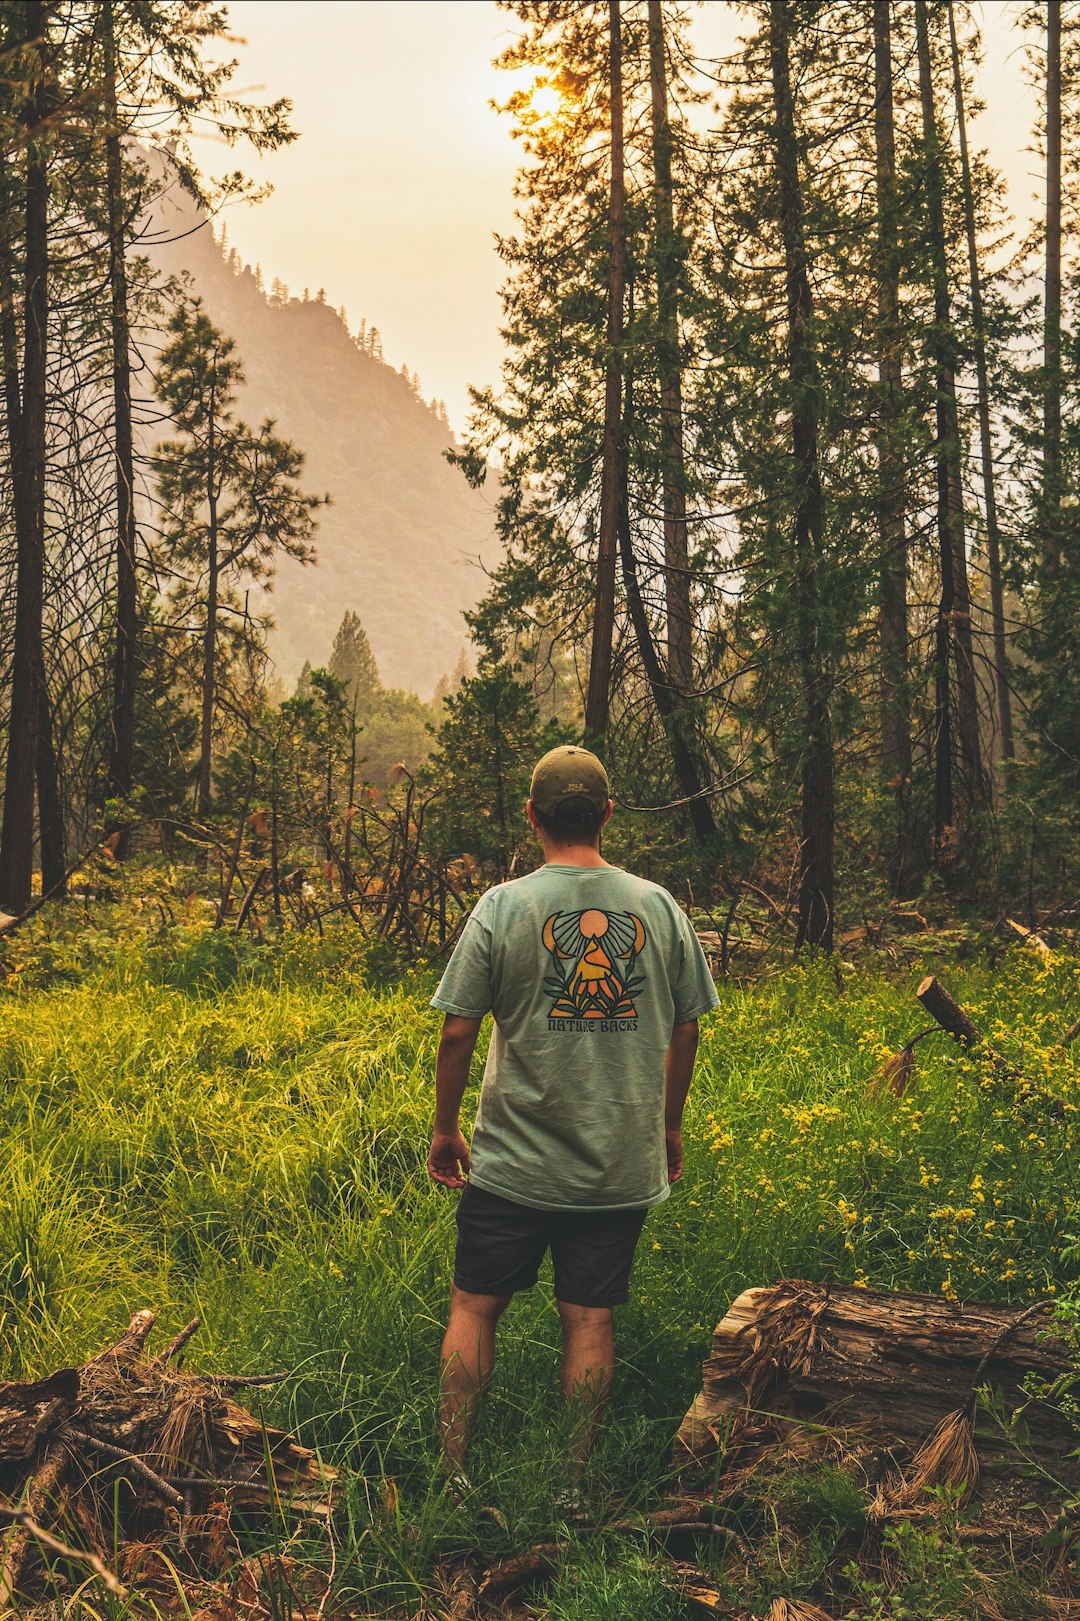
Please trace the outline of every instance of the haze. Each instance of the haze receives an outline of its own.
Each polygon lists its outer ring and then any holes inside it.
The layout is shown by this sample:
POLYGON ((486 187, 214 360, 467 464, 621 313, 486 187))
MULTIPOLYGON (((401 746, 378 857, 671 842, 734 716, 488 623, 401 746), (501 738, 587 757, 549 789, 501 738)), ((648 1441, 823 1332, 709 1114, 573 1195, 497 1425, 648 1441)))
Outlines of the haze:
MULTIPOLYGON (((513 226, 512 186, 519 153, 504 119, 489 104, 509 93, 508 76, 495 70, 491 60, 518 31, 515 19, 488 0, 233 0, 228 13, 239 37, 240 86, 292 97, 300 140, 266 159, 243 156, 248 171, 275 188, 261 205, 233 208, 227 215, 228 240, 248 262, 261 264, 268 283, 277 275, 296 293, 325 287, 328 303, 346 307, 352 327, 363 317, 380 328, 388 361, 418 370, 426 398, 444 398, 455 430, 465 423, 468 384, 496 382, 500 363, 498 291, 503 271, 492 238, 513 226)), ((1040 160, 1030 153, 1033 101, 1023 77, 1015 0, 975 7, 983 25, 986 61, 979 83, 982 95, 998 113, 978 119, 972 133, 1006 177, 1012 211, 1025 218, 1041 181, 1040 160)), ((693 37, 701 55, 720 55, 745 27, 737 6, 715 0, 697 7, 693 37)), ((203 151, 209 169, 236 166, 229 153, 203 151)))

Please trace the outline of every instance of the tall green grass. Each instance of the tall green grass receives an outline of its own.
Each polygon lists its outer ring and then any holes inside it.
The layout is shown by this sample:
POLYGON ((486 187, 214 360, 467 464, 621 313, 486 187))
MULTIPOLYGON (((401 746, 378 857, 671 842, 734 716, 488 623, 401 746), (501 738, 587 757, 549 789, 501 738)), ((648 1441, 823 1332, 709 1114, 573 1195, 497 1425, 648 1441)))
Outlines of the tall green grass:
MULTIPOLYGON (((137 1308, 150 1303, 170 1331, 195 1313, 204 1320, 191 1360, 237 1373, 291 1368, 290 1384, 265 1397, 265 1412, 351 1471, 352 1556, 341 1561, 342 1590, 369 1605, 405 1602, 425 1588, 438 1552, 478 1542, 490 1556, 551 1532, 551 1505, 565 1473, 557 1394, 558 1325, 548 1282, 515 1301, 500 1331, 500 1367, 476 1437, 475 1473, 506 1523, 463 1524, 439 1497, 433 1385, 453 1253, 453 1202, 425 1177, 438 1018, 426 1007, 433 977, 418 970, 380 979, 350 936, 240 956, 226 938, 195 934, 127 942, 76 972, 29 961, 0 998, 0 1378, 33 1375, 98 1351, 137 1308)), ((1080 968, 1067 959, 1045 966, 1019 951, 996 973, 974 967, 948 974, 949 984, 1023 1080, 936 1037, 918 1047, 919 1067, 904 1099, 869 1091, 867 1077, 925 1021, 912 997, 919 965, 898 979, 861 969, 836 980, 830 964, 791 969, 751 989, 723 985, 721 1008, 707 1024, 687 1118, 687 1176, 646 1225, 629 1304, 618 1312, 619 1382, 593 1475, 598 1499, 620 1515, 663 1492, 672 1433, 696 1390, 713 1326, 739 1289, 789 1274, 1024 1303, 1070 1281, 1069 1235, 1077 1232, 1080 1091, 1074 1059, 1052 1043, 1080 1009, 1080 968)), ((587 1615, 568 1588, 555 1613, 587 1615)))

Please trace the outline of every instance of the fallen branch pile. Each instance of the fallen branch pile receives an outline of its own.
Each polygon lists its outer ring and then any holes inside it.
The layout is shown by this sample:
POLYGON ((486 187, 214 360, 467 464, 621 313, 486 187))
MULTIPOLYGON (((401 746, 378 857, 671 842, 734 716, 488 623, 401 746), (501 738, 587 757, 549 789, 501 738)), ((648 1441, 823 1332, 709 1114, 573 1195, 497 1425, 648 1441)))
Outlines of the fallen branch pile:
MULTIPOLYGON (((230 1605, 243 1588, 245 1613, 258 1616, 261 1587, 288 1582, 288 1561, 278 1556, 272 1573, 265 1557, 245 1561, 234 1527, 274 1515, 328 1522, 333 1473, 290 1436, 263 1423, 231 1398, 230 1391, 279 1383, 287 1375, 235 1376, 183 1372, 183 1351, 200 1324, 196 1318, 153 1358, 144 1350, 155 1314, 142 1310, 115 1344, 80 1368, 65 1368, 39 1381, 0 1384, 0 1613, 45 1594, 70 1591, 70 1581, 101 1580, 115 1593, 126 1588, 153 1595, 162 1608, 199 1606, 203 1621, 232 1612, 214 1603, 225 1591, 217 1585, 225 1570, 231 1572, 230 1605)), ((304 1614, 303 1599, 293 1595, 292 1614, 304 1614)))

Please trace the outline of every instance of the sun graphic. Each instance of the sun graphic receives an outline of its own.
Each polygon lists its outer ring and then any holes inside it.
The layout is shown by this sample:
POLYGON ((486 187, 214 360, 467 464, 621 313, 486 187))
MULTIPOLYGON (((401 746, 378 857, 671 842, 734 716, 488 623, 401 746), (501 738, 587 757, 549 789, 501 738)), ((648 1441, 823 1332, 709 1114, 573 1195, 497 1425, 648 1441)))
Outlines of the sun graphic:
POLYGON ((645 981, 633 977, 634 964, 646 941, 644 925, 631 913, 608 913, 594 907, 575 913, 557 913, 548 918, 543 931, 543 943, 553 960, 555 971, 544 983, 555 997, 550 1016, 585 1018, 631 1018, 637 1015, 632 996, 645 981), (574 965, 567 975, 561 970, 564 960, 574 965))

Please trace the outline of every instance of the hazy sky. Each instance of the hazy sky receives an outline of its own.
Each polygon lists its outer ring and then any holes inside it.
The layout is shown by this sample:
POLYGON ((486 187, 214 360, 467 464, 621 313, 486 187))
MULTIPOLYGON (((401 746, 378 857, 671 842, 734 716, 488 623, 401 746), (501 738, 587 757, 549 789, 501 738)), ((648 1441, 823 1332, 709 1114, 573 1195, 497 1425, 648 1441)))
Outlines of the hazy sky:
MULTIPOLYGON (((232 208, 227 215, 228 239, 248 262, 260 262, 268 283, 278 275, 294 293, 323 286, 330 304, 346 306, 354 330, 361 316, 380 328, 387 360, 418 370, 426 397, 444 397, 456 429, 465 421, 468 384, 497 381, 500 356, 498 290, 503 273, 493 245, 493 233, 511 229, 513 213, 512 184, 520 150, 489 101, 507 96, 508 80, 490 61, 516 31, 514 19, 489 0, 234 0, 227 9, 239 43, 239 87, 292 98, 299 141, 262 161, 243 153, 241 163, 255 177, 273 183, 273 195, 257 206, 232 208)), ((1021 73, 1016 0, 989 0, 975 9, 984 24, 986 62, 979 86, 990 107, 972 133, 1007 177, 1013 211, 1026 214, 1041 177, 1039 160, 1028 153, 1033 105, 1021 73)), ((722 54, 741 29, 737 8, 723 0, 707 0, 696 9, 695 46, 703 54, 722 54)), ((203 152, 210 171, 234 167, 237 160, 217 152, 203 152)))

